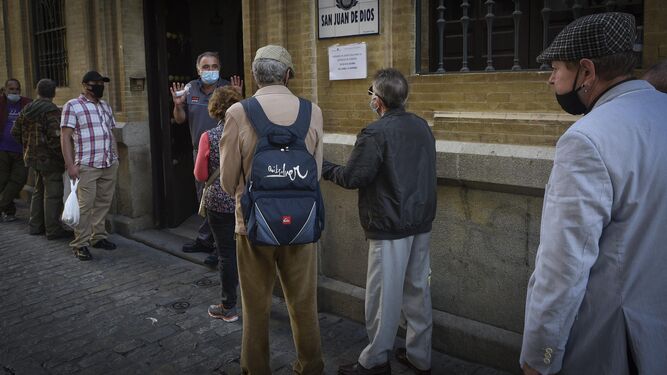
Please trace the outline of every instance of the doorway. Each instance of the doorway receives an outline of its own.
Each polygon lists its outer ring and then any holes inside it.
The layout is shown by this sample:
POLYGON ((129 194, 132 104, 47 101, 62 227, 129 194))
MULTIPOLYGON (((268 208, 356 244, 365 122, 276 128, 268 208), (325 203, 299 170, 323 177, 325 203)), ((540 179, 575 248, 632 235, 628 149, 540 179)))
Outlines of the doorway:
POLYGON ((233 75, 243 76, 242 0, 217 1, 213 0, 191 0, 186 2, 174 0, 144 0, 144 18, 151 147, 154 215, 156 224, 160 227, 176 227, 195 214, 198 208, 193 173, 193 155, 188 123, 176 124, 172 117, 173 105, 169 88, 173 82, 187 82, 198 78, 195 66, 197 56, 206 51, 220 52, 221 77, 227 79, 233 75))

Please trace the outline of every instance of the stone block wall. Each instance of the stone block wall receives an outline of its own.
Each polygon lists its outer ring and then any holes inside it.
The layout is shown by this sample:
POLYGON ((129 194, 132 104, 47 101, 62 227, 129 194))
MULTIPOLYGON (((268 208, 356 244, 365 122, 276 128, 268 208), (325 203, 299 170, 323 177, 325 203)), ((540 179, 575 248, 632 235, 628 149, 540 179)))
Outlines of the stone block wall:
MULTIPOLYGON (((549 175, 554 152, 553 147, 517 146, 437 141, 438 206, 431 237, 431 287, 434 312, 434 347, 456 356, 511 371, 516 371, 523 327, 526 287, 533 268, 539 237, 543 189, 549 175)), ((359 320, 363 320, 363 301, 367 263, 368 245, 358 219, 356 191, 343 189, 329 182, 321 182, 326 210, 326 228, 320 243, 320 307, 359 320)), ((329 134, 325 136, 325 159, 344 164, 348 157, 355 139, 353 135, 329 134)))

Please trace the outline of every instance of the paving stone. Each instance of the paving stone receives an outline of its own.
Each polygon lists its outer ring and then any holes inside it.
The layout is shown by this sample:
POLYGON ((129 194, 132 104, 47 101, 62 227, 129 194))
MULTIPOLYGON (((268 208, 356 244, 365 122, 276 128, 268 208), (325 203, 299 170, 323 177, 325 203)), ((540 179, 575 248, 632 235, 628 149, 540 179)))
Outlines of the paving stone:
MULTIPOLYGON (((23 207, 23 221, 1 223, 0 262, 0 374, 122 374, 240 374, 241 321, 230 323, 208 317, 207 307, 220 300, 220 284, 202 288, 194 282, 207 278, 219 283, 217 272, 116 235, 110 237, 119 246, 116 251, 91 250, 95 259, 83 263, 73 257, 66 241, 54 242, 41 237, 29 236, 26 232, 25 211, 23 207), (179 312, 171 304, 180 301, 189 303, 189 308, 179 312)), ((325 358, 325 374, 335 374, 339 365, 356 361, 367 340, 363 325, 326 313, 320 313, 322 347, 325 358)), ((271 363, 274 374, 292 374, 291 366, 296 357, 285 302, 274 296, 270 319, 272 356, 271 363)), ((452 358, 437 352, 433 354, 434 374, 503 375, 498 371, 452 358)), ((410 370, 393 361, 393 374, 411 374, 410 370)))

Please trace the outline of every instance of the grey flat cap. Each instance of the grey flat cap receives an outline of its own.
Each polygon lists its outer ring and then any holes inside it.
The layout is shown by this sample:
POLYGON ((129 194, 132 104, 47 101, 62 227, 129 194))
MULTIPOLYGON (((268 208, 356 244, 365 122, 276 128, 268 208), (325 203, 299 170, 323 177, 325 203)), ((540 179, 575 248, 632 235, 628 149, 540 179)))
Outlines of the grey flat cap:
POLYGON ((536 59, 538 63, 549 63, 553 61, 577 61, 583 58, 593 58, 632 51, 636 36, 635 20, 633 15, 625 13, 612 12, 591 15, 577 19, 565 27, 556 37, 549 47, 542 52, 536 59))

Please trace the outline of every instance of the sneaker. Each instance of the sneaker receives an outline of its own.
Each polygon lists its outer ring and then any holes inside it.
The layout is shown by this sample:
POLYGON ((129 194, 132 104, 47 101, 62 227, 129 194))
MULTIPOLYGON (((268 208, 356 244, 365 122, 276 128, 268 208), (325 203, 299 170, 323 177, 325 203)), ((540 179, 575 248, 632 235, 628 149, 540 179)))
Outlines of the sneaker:
POLYGON ((91 245, 95 248, 100 248, 106 250, 113 250, 117 247, 114 243, 110 241, 105 238, 98 241, 95 244, 91 245))
POLYGON ((81 261, 87 261, 92 259, 92 255, 89 251, 87 247, 83 246, 85 247, 75 248, 73 250, 75 258, 76 257, 81 261))
POLYGON ((221 319, 226 322, 236 322, 239 318, 238 313, 236 307, 232 307, 228 309, 224 308, 225 307, 221 304, 217 305, 210 305, 208 309, 208 313, 210 317, 217 319, 221 319))
POLYGON ((398 362, 408 367, 417 375, 431 375, 431 369, 425 370, 421 370, 416 367, 411 363, 407 357, 406 348, 397 348, 395 353, 395 357, 398 362))
POLYGON ((217 255, 210 255, 205 258, 204 263, 205 264, 209 266, 213 267, 217 266, 219 262, 218 257, 217 255))
POLYGON ((183 245, 182 250, 183 252, 187 253, 191 253, 200 252, 209 253, 213 251, 214 250, 213 246, 207 245, 198 240, 196 240, 193 242, 187 243, 183 245))
POLYGON ((380 365, 370 368, 365 368, 359 362, 351 364, 339 366, 338 371, 338 375, 380 375, 391 374, 391 369, 389 361, 384 364, 380 365))
POLYGON ((17 218, 12 214, 8 214, 3 212, 0 218, 2 222, 12 222, 16 220, 17 218))

